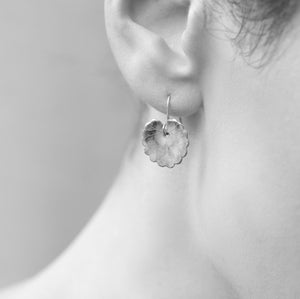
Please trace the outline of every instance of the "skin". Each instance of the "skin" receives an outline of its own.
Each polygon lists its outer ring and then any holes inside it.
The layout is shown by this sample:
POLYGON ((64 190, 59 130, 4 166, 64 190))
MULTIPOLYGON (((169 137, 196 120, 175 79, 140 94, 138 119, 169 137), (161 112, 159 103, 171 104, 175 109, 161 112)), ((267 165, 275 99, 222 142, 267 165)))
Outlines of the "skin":
MULTIPOLYGON (((119 175, 100 209, 79 237, 64 254, 42 273, 31 280, 2 294, 1 299, 18 298, 139 298, 188 299, 199 298, 292 299, 300 297, 299 279, 300 275, 300 92, 300 64, 299 11, 295 15, 290 27, 281 40, 277 56, 261 69, 254 68, 236 53, 236 48, 229 40, 224 26, 234 26, 225 14, 211 20, 212 32, 205 29, 203 6, 199 1, 170 1, 106 0, 106 21, 108 36, 121 71, 134 93, 148 105, 145 122, 154 118, 165 119, 166 94, 172 93, 172 115, 181 115, 190 137, 189 153, 182 164, 173 169, 162 169, 148 160, 139 142, 133 142, 130 152, 126 156, 119 175)), ((258 49, 253 58, 261 57, 267 49, 258 49)))

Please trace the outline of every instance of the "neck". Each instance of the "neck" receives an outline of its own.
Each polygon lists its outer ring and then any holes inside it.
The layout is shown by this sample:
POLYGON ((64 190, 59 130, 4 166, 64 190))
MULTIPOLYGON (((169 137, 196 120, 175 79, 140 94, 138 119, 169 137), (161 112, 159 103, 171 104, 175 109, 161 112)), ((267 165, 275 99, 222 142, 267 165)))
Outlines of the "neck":
MULTIPOLYGON (((247 115, 235 118, 233 114, 223 112, 218 115, 211 113, 211 107, 207 106, 205 112, 183 120, 190 137, 189 153, 182 163, 173 169, 162 168, 149 161, 149 157, 145 156, 141 145, 135 146, 124 162, 120 174, 100 209, 88 226, 77 240, 46 274, 44 281, 63 281, 62 285, 68 288, 66 292, 73 298, 81 297, 100 298, 120 297, 141 298, 149 297, 158 298, 236 298, 231 286, 238 287, 241 298, 249 298, 249 291, 256 298, 273 298, 280 292, 285 292, 281 298, 289 298, 294 291, 299 274, 297 264, 299 260, 297 251, 299 239, 295 237, 299 226, 294 211, 296 201, 291 200, 293 195, 296 199, 299 192, 282 184, 281 192, 286 192, 286 201, 282 204, 281 195, 270 185, 276 178, 278 163, 272 168, 264 154, 264 148, 269 144, 260 142, 262 130, 254 132, 255 126, 247 122, 247 115), (288 273, 288 279, 274 279, 283 273, 288 273), (265 179, 262 183, 261 176, 264 174, 265 179), (279 252, 275 257, 273 252, 279 252), (270 271, 276 275, 269 275, 270 271)), ((151 111, 145 122, 158 117, 163 120, 164 116, 151 111)), ((252 113, 250 108, 246 113, 252 113)))
MULTIPOLYGON (((194 160, 201 155, 197 154, 201 148, 200 143, 196 144, 194 136, 197 132, 190 131, 191 144, 188 155, 181 164, 172 169, 162 168, 149 161, 148 157, 144 155, 142 146, 137 146, 124 161, 120 174, 100 209, 86 229, 72 246, 48 272, 47 276, 57 276, 51 280, 57 281, 58 267, 65 283, 72 289, 66 292, 73 294, 78 293, 81 298, 88 294, 90 298, 109 297, 124 298, 148 298, 150 293, 155 298, 228 298, 233 298, 232 291, 225 279, 216 269, 195 236, 194 212, 198 204, 197 192, 201 178, 201 161, 194 160)), ((190 119, 185 125, 189 131, 190 119)), ((151 115, 149 120, 157 116, 151 115)))

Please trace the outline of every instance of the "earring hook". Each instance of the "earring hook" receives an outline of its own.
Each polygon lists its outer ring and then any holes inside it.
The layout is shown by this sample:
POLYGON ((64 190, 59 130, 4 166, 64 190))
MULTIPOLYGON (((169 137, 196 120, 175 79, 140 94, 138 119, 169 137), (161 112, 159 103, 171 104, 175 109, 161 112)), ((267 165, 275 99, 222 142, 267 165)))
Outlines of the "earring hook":
POLYGON ((169 93, 167 100, 167 120, 163 127, 163 134, 166 135, 168 134, 167 130, 168 122, 170 118, 170 108, 171 100, 171 96, 169 93))
POLYGON ((170 116, 170 109, 171 95, 168 95, 167 102, 167 122, 169 120, 170 116))

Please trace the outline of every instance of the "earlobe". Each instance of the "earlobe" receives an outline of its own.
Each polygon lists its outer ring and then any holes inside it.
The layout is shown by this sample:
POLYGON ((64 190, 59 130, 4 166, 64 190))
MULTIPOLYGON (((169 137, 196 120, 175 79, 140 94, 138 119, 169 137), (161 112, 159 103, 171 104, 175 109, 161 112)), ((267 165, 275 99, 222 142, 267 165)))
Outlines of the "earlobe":
POLYGON ((203 60, 198 59, 201 54, 197 48, 201 41, 196 41, 194 30, 200 32, 199 25, 199 15, 195 16, 192 5, 187 5, 190 1, 168 0, 163 1, 135 0, 107 0, 105 9, 106 13, 106 27, 111 46, 117 62, 124 77, 132 88, 134 93, 147 104, 164 113, 166 112, 165 98, 172 93, 172 116, 186 116, 196 113, 202 104, 200 80, 202 67, 198 64, 203 60), (144 14, 143 22, 141 18, 144 14))

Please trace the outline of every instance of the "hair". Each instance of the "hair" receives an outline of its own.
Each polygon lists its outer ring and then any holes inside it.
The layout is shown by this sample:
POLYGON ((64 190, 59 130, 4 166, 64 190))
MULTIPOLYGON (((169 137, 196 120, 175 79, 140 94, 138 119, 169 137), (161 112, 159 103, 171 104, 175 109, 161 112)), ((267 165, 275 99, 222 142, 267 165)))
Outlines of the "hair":
MULTIPOLYGON (((241 53, 245 57, 251 57, 254 52, 259 48, 268 48, 263 50, 263 58, 266 58, 268 54, 274 52, 276 47, 271 47, 277 44, 283 34, 287 29, 289 23, 297 9, 299 0, 226 0, 228 1, 219 0, 215 2, 217 8, 213 8, 220 13, 226 11, 231 17, 236 28, 236 32, 232 33, 231 38, 241 53)), ((211 8, 212 4, 208 7, 211 8)))
MULTIPOLYGON (((279 41, 281 36, 286 29, 289 22, 293 16, 297 9, 298 3, 299 0, 227 0, 227 2, 223 0, 211 0, 214 2, 206 7, 206 17, 211 16, 211 11, 223 14, 225 10, 231 15, 232 19, 237 27, 237 31, 233 35, 232 41, 235 43, 244 57, 249 57, 254 53, 257 48, 261 47, 270 48, 279 41)), ((144 104, 140 104, 139 119, 139 124, 137 128, 143 127, 142 126, 147 109, 144 104)), ((265 48, 263 60, 259 60, 258 66, 262 66, 267 59, 270 52, 265 48)), ((133 145, 131 153, 132 154, 135 147, 133 145)), ((137 137, 134 142, 138 142, 137 137)), ((138 134, 134 134, 136 137, 138 134)))

